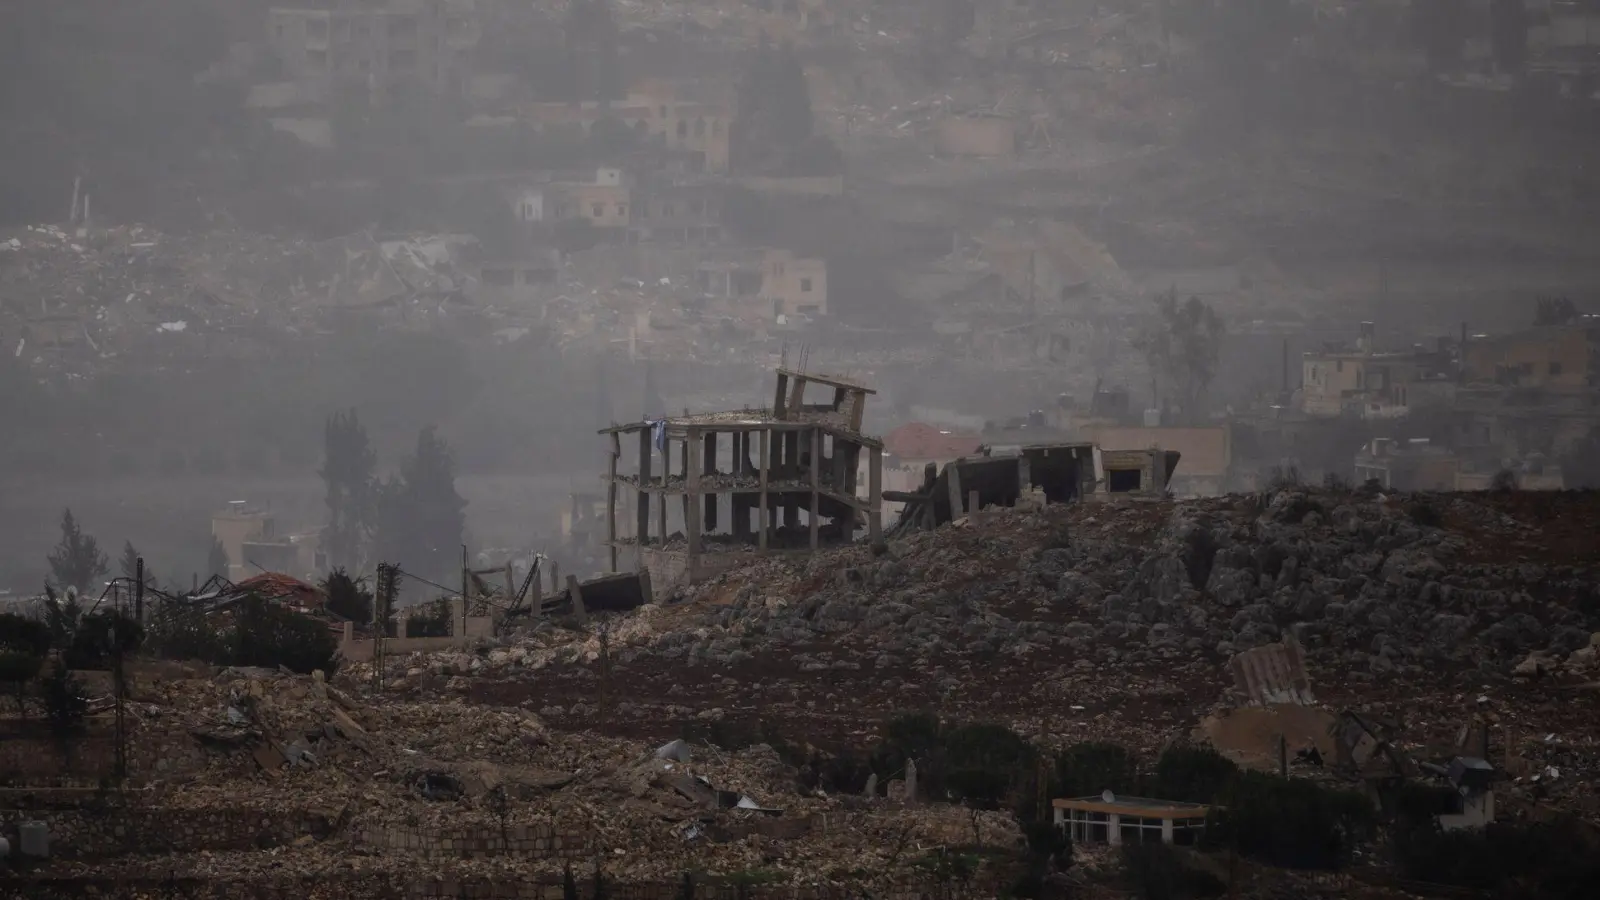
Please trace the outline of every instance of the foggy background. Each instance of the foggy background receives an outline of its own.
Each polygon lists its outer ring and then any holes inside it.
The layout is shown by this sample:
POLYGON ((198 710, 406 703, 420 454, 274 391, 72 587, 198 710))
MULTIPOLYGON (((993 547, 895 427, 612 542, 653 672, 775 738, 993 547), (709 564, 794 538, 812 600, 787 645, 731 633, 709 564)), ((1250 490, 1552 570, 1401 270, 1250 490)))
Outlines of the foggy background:
POLYGON ((205 578, 211 514, 233 499, 268 506, 286 528, 323 524, 323 424, 334 411, 357 409, 383 472, 392 470, 429 424, 451 445, 473 549, 544 547, 570 491, 595 491, 605 462, 596 428, 653 412, 769 404, 771 364, 782 358, 861 377, 880 389, 867 424, 879 432, 911 419, 913 406, 996 422, 1119 385, 1150 405, 1145 367, 1129 341, 1153 316, 1153 296, 1180 283, 1220 314, 1226 329, 1202 420, 1285 390, 1282 360, 1330 341, 1349 341, 1365 319, 1391 347, 1530 325, 1536 298, 1559 295, 1591 308, 1600 274, 1594 47, 1577 47, 1572 66, 1535 67, 1529 22, 1551 3, 969 0, 621 0, 617 2, 206 0, 9 0, 0 11, 0 245, 0 332, 0 589, 36 591, 65 506, 110 550, 132 539, 164 579, 205 578), (586 311, 612 294, 692 311, 682 274, 577 227, 531 237, 496 192, 497 178, 614 166, 637 177, 674 168, 654 139, 601 121, 585 133, 522 127, 549 103, 618 105, 646 79, 687 79, 734 111, 731 169, 719 183, 721 245, 784 250, 828 264, 827 313, 750 333, 692 317, 641 348, 634 318, 586 311), (1031 233, 1041 221, 1068 223, 1116 263, 1086 270, 1061 302, 1074 329, 1067 357, 1025 366, 950 356, 935 329, 944 295, 922 295, 906 276, 1005 228, 1031 233), (526 253, 530 239, 562 255, 557 281, 519 312, 482 300, 476 275, 411 295, 388 319, 340 309, 326 274, 376 259, 357 240, 472 234, 482 255, 526 253), (303 81, 273 33, 272 7, 342 10, 389 6, 420 19, 419 40, 461 45, 437 70, 409 78, 357 70, 288 105, 267 106, 260 86, 303 81), (1002 110, 1016 119, 1026 149, 1005 160, 946 159, 924 140, 931 121, 953 110, 1002 110), (840 197, 758 193, 738 177, 845 176, 840 197), (1065 25, 1047 46, 1030 37, 997 50, 993 30, 1030 17, 1065 25), (67 225, 76 193, 93 198, 88 232, 56 238, 30 228, 67 225), (282 124, 316 120, 310 140, 282 124))

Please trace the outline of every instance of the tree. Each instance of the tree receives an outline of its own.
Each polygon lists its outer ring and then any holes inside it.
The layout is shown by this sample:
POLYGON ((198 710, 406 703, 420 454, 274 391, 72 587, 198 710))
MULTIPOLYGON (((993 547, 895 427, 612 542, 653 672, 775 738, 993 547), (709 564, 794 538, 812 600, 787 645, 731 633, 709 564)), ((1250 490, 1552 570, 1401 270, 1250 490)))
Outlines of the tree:
POLYGON ((806 175, 834 174, 842 170, 842 156, 825 136, 817 135, 807 79, 792 46, 774 47, 763 38, 750 60, 738 88, 735 116, 729 132, 731 163, 736 170, 761 174, 806 175))
POLYGON ((1053 796, 1079 797, 1097 795, 1106 790, 1116 793, 1130 793, 1138 787, 1137 762, 1125 747, 1103 742, 1083 742, 1067 748, 1058 755, 1055 762, 1054 784, 1051 790, 1053 796))
POLYGON ((569 862, 564 869, 562 895, 564 900, 577 900, 580 896, 574 875, 569 862))
POLYGON ((70 668, 78 670, 94 670, 115 669, 116 658, 130 655, 137 651, 144 639, 144 628, 128 616, 114 609, 81 616, 68 647, 63 648, 61 658, 70 668))
POLYGON ((382 558, 397 561, 402 567, 434 580, 448 579, 457 572, 465 525, 465 500, 456 492, 453 453, 431 425, 420 432, 414 454, 402 461, 399 474, 387 480, 380 491, 383 515, 379 519, 377 544, 382 558))
POLYGON ((1175 389, 1181 414, 1191 420, 1202 414, 1207 393, 1216 373, 1223 331, 1222 319, 1205 303, 1195 296, 1180 304, 1175 289, 1156 298, 1157 320, 1133 342, 1145 357, 1152 378, 1152 402, 1159 408, 1166 406, 1160 388, 1163 382, 1175 389))
POLYGON ((100 549, 96 538, 85 533, 68 508, 64 512, 61 524, 61 539, 48 558, 53 580, 57 586, 74 589, 80 594, 87 592, 91 586, 105 576, 109 570, 108 558, 100 549))
MULTIPOLYGON (((138 573, 138 562, 142 554, 132 545, 131 541, 125 541, 125 547, 118 564, 120 576, 132 582, 137 581, 138 573)), ((144 571, 144 584, 146 588, 153 588, 157 583, 156 579, 147 566, 144 571)))
POLYGON ((44 680, 41 693, 51 725, 63 738, 75 731, 81 723, 87 711, 87 697, 81 685, 72 674, 64 662, 58 662, 44 680))
POLYGON ((1567 454, 1562 457, 1560 462, 1563 479, 1567 488, 1582 489, 1600 489, 1600 426, 1592 428, 1584 438, 1574 444, 1567 454))
POLYGON ((324 623, 253 595, 245 599, 238 608, 233 626, 224 639, 228 665, 275 668, 281 666, 299 674, 308 674, 319 668, 330 675, 334 669, 337 642, 324 623))
POLYGON ((50 631, 44 623, 15 614, 0 614, 0 681, 8 684, 14 693, 20 717, 26 717, 25 697, 27 684, 39 675, 51 645, 50 631))
POLYGON ((1535 327, 1571 325, 1581 316, 1569 297, 1541 297, 1536 299, 1536 308, 1534 322, 1535 327))
POLYGON ((354 410, 332 414, 326 422, 324 436, 324 462, 320 473, 325 485, 325 500, 329 513, 329 523, 326 532, 326 547, 330 562, 336 566, 362 567, 362 548, 372 526, 374 475, 376 460, 367 432, 354 410))
POLYGON ((230 567, 228 553, 218 537, 213 536, 207 559, 207 571, 210 576, 216 576, 227 577, 230 567))
POLYGON ((440 598, 422 607, 406 618, 405 637, 409 638, 422 637, 445 637, 451 634, 453 619, 450 603, 447 598, 440 598))
POLYGON ((563 29, 568 99, 586 101, 607 101, 623 97, 619 48, 619 33, 607 0, 572 0, 563 29))
POLYGON ((373 612, 373 594, 364 578, 350 576, 343 567, 334 569, 319 585, 325 595, 328 610, 350 621, 364 623, 372 622, 373 612))
POLYGON ((51 636, 51 647, 64 650, 70 647, 73 641, 83 614, 83 609, 75 589, 69 589, 62 595, 57 595, 54 588, 47 584, 44 611, 44 623, 51 636))

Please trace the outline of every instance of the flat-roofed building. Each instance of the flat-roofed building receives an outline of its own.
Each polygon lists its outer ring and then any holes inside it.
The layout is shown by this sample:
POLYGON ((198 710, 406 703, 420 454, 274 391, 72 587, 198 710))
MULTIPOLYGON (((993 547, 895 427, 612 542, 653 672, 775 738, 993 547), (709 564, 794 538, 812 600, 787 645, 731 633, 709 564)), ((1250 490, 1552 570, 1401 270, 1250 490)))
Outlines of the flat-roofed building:
POLYGON ((1096 797, 1054 799, 1054 823, 1064 828, 1075 843, 1120 845, 1124 844, 1153 843, 1194 845, 1204 829, 1209 807, 1200 804, 1116 795, 1108 790, 1096 797))

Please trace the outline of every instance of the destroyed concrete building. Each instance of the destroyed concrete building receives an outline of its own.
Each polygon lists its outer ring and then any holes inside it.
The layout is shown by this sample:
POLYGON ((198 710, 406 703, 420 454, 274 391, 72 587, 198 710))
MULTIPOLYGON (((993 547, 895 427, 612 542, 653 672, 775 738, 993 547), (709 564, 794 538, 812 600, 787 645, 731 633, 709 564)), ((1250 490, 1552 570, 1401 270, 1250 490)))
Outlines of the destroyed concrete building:
POLYGON ((618 571, 623 551, 633 549, 635 567, 650 572, 657 597, 767 554, 810 554, 824 547, 851 543, 863 529, 871 541, 881 540, 882 442, 861 432, 866 399, 876 391, 853 381, 779 367, 772 408, 696 414, 641 421, 602 430, 611 437, 606 518, 611 571, 618 571), (619 495, 626 490, 636 493, 631 530, 619 522, 619 495), (821 403, 806 403, 807 387, 831 389, 831 397, 821 403), (624 445, 637 446, 632 475, 623 467, 624 445), (678 505, 680 530, 669 530, 669 509, 678 505), (865 459, 865 485, 859 474, 865 459))

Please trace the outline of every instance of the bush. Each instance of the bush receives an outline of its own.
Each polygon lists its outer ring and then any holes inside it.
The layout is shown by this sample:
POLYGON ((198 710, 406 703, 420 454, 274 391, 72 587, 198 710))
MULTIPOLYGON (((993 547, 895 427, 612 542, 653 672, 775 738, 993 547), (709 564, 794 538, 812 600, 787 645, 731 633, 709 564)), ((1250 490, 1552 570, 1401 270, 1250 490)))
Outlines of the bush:
POLYGON ((358 623, 369 623, 373 621, 374 596, 365 579, 349 575, 342 566, 331 571, 320 586, 327 597, 326 606, 328 610, 345 619, 358 623))
POLYGON ((147 644, 151 651, 162 658, 199 660, 217 665, 250 666, 273 668, 280 666, 304 675, 319 669, 332 676, 336 666, 337 640, 322 622, 254 596, 246 598, 232 612, 231 622, 220 613, 209 613, 195 604, 165 604, 156 614, 147 644))
POLYGON ((81 685, 65 666, 57 664, 41 684, 41 694, 51 726, 58 734, 67 735, 77 731, 87 713, 87 696, 81 685))
POLYGON ((413 612, 405 621, 405 634, 406 638, 427 637, 445 637, 451 635, 453 618, 448 600, 443 597, 413 612))
POLYGON ((1407 781, 1386 798, 1387 810, 1401 827, 1421 826, 1434 827, 1437 816, 1455 812, 1459 808, 1460 796, 1455 790, 1447 786, 1407 781))
POLYGON ((1051 787, 1051 797, 1081 797, 1098 795, 1107 789, 1120 794, 1132 794, 1138 792, 1139 784, 1136 760, 1127 749, 1119 745, 1102 742, 1083 742, 1068 748, 1057 755, 1054 767, 1054 782, 1051 787))
POLYGON ((1220 896, 1227 887, 1210 873, 1187 864, 1178 850, 1161 843, 1124 845, 1121 853, 1123 868, 1133 894, 1146 900, 1174 900, 1220 896))
POLYGON ((1375 813, 1366 797, 1352 792, 1323 788, 1308 781, 1245 771, 1232 780, 1213 809, 1206 828, 1207 845, 1234 847, 1242 854, 1285 868, 1316 869, 1336 869, 1345 861, 1353 840, 1370 832, 1375 822, 1375 813))
POLYGON ((301 675, 320 669, 329 675, 333 674, 338 644, 324 623, 253 596, 241 603, 226 643, 230 664, 239 666, 284 667, 301 675))
POLYGON ((1151 795, 1166 800, 1207 804, 1214 803, 1240 771, 1235 763, 1212 748, 1189 745, 1174 745, 1163 752, 1157 764, 1151 795))
POLYGON ((1407 512, 1414 524, 1424 527, 1437 528, 1443 526, 1443 518, 1437 507, 1429 501, 1420 500, 1408 505, 1407 512))
POLYGON ((1031 783, 1038 753, 1025 739, 1003 726, 992 724, 968 724, 947 728, 935 714, 916 713, 897 717, 886 722, 882 739, 869 760, 870 767, 884 779, 900 776, 909 760, 916 760, 919 795, 938 798, 947 796, 974 807, 994 809, 1031 783))
POLYGON ((153 615, 145 646, 149 652, 161 658, 180 660, 196 660, 219 663, 226 658, 224 636, 199 605, 179 602, 168 602, 158 607, 153 615))
POLYGON ((1393 847, 1395 859, 1405 877, 1484 892, 1540 898, 1574 898, 1592 896, 1594 882, 1600 878, 1600 859, 1582 824, 1568 817, 1551 821, 1528 824, 1493 823, 1482 830, 1441 831, 1434 822, 1409 824, 1395 828, 1393 847))
POLYGON ((51 645, 51 632, 44 623, 14 614, 0 614, 0 682, 8 685, 14 693, 19 715, 26 717, 25 699, 28 683, 39 675, 51 645))
POLYGON ((111 668, 119 651, 125 657, 137 652, 145 637, 144 628, 129 616, 113 610, 107 612, 90 614, 81 617, 73 633, 70 645, 63 651, 62 658, 69 668, 79 670, 105 670, 111 668))

